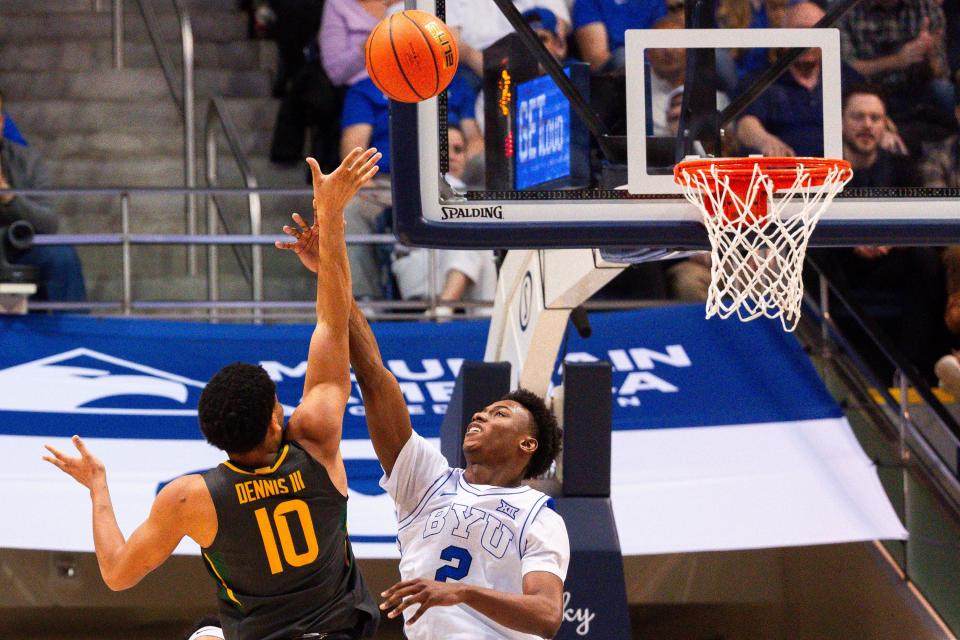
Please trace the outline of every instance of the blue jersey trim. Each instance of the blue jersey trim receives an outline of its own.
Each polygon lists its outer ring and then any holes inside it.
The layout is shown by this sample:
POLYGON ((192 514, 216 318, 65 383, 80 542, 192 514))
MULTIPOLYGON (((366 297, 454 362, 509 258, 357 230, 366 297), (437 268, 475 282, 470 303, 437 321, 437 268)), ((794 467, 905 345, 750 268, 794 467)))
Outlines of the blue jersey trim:
POLYGON ((411 524, 413 520, 418 516, 426 504, 444 485, 453 473, 455 469, 450 469, 442 479, 440 477, 426 490, 424 496, 410 514, 398 522, 398 532, 411 524), (425 494, 430 491, 429 495, 425 494), (431 489, 434 491, 430 492, 431 489))
POLYGON ((531 509, 521 528, 518 540, 518 553, 522 559, 526 549, 525 550, 526 545, 521 546, 524 540, 527 527, 534 520, 536 516, 545 504, 553 499, 544 493, 537 501, 531 509))
POLYGON ((396 542, 396 537, 389 535, 351 535, 348 536, 351 543, 392 543, 396 542))

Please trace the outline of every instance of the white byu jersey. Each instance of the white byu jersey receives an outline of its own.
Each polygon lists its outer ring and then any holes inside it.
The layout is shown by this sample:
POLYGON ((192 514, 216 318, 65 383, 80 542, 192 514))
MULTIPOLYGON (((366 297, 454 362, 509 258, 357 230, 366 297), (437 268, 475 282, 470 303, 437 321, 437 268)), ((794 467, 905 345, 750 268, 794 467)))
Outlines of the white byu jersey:
MULTIPOLYGON (((450 468, 440 451, 414 432, 403 448, 389 477, 384 476, 380 484, 395 500, 398 520, 398 543, 401 551, 400 572, 403 580, 422 578, 459 581, 504 592, 522 593, 522 575, 535 571, 546 571, 565 579, 569 561, 569 543, 563 519, 552 509, 552 498, 527 486, 512 488, 470 484, 463 477, 463 469, 450 468)), ((442 639, 447 640, 535 640, 536 636, 508 629, 466 605, 430 608, 414 625, 404 627, 410 640, 442 639)), ((403 613, 408 619, 418 608, 410 607, 403 613)))

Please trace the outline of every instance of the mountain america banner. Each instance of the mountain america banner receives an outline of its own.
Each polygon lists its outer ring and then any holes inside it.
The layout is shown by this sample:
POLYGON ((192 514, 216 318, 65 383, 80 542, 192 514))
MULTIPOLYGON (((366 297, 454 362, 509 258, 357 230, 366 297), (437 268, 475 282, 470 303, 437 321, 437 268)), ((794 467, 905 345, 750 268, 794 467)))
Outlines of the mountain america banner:
MULTIPOLYGON (((768 547, 906 537, 877 479, 876 471, 795 339, 774 323, 703 320, 701 307, 696 305, 592 315, 593 336, 586 341, 571 330, 562 359, 578 361, 608 360, 614 368, 612 497, 623 554, 637 554, 768 547)), ((202 441, 195 408, 204 384, 221 366, 236 361, 259 363, 272 375, 288 416, 300 400, 312 325, 250 326, 61 316, 0 317, 0 491, 17 518, 0 519, 0 547, 92 551, 87 491, 41 460, 43 442, 69 451, 69 435, 80 434, 106 465, 120 526, 127 535, 143 520, 158 489, 177 476, 216 466, 225 455, 202 441)), ((488 324, 482 320, 458 320, 439 324, 426 322, 378 323, 374 327, 385 361, 402 386, 416 431, 435 440, 462 361, 482 359, 488 324)), ((350 484, 349 529, 359 558, 397 558, 393 504, 377 483, 382 472, 367 435, 361 400, 356 386, 345 415, 343 449, 350 484)), ((184 540, 177 553, 198 553, 195 544, 184 540)))

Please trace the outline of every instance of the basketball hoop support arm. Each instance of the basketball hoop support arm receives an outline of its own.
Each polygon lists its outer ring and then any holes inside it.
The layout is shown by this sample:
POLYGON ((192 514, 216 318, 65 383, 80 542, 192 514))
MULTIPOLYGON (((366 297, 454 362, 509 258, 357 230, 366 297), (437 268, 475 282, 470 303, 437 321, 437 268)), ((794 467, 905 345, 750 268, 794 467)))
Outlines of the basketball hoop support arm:
POLYGON ((597 249, 554 249, 550 250, 515 250, 508 253, 500 270, 494 310, 487 341, 484 360, 488 362, 511 362, 511 388, 522 386, 544 397, 548 391, 553 369, 571 312, 622 271, 626 265, 604 261, 597 249))

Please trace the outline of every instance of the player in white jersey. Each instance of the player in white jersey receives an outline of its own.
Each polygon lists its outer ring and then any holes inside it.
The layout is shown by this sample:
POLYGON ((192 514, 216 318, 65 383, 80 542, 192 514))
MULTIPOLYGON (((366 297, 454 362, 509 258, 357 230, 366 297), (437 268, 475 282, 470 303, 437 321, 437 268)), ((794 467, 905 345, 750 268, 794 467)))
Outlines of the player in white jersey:
POLYGON ((386 474, 380 483, 396 501, 401 581, 383 593, 389 618, 404 614, 406 635, 412 640, 523 639, 553 637, 561 623, 563 584, 569 560, 569 544, 565 526, 548 496, 522 484, 522 480, 545 473, 558 453, 561 435, 555 419, 541 399, 529 391, 517 390, 473 415, 463 440, 467 469, 450 468, 441 453, 412 430, 402 391, 392 374, 383 366, 375 339, 361 312, 354 306, 350 320, 351 361, 363 395, 372 442, 386 474))
MULTIPOLYGON (((451 469, 440 452, 413 431, 402 391, 394 376, 384 366, 372 331, 354 302, 350 318, 350 358, 361 389, 372 443, 385 473, 381 484, 396 502, 401 581, 382 594, 389 618, 404 614, 406 636, 412 640, 530 640, 554 637, 562 621, 563 584, 569 561, 569 543, 565 526, 548 496, 521 483, 548 470, 560 448, 561 433, 555 418, 537 395, 520 389, 473 415, 463 441, 467 469, 451 469)), ((295 251, 309 269, 316 271, 313 229, 302 229, 296 242, 283 246, 295 251)))

